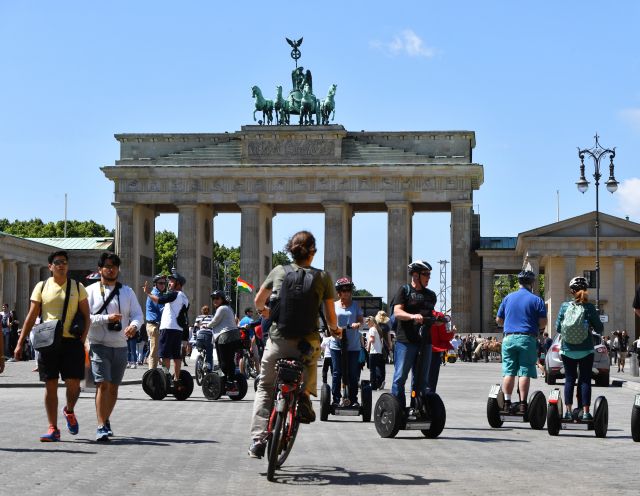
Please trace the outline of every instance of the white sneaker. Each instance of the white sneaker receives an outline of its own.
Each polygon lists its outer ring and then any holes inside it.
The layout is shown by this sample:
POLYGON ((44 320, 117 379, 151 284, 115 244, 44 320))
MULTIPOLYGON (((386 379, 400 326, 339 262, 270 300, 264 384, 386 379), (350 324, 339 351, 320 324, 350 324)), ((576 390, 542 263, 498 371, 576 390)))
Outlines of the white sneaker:
POLYGON ((131 367, 131 368, 136 369, 137 369, 137 364, 134 362, 131 367))
POLYGON ((131 363, 128 362, 126 367, 127 369, 131 368, 131 363))

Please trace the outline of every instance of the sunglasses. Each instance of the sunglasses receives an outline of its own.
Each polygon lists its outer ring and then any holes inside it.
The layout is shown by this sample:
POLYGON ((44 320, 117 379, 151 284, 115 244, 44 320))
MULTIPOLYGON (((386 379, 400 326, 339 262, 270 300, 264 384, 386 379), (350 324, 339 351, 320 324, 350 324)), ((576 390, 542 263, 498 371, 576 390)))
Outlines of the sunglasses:
POLYGON ((430 277, 431 272, 430 272, 424 271, 426 272, 420 272, 421 277, 422 276, 425 276, 430 277))
POLYGON ((53 259, 52 264, 56 266, 61 266, 68 265, 68 261, 63 259, 59 259, 58 260, 54 260, 53 259))

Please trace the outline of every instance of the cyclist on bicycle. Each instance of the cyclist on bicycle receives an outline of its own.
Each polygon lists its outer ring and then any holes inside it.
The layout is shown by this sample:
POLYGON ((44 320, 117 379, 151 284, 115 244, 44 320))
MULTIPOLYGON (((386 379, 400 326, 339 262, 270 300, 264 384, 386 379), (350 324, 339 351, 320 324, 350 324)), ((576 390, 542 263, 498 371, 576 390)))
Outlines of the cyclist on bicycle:
MULTIPOLYGON (((267 440, 266 435, 274 398, 274 384, 277 376, 276 363, 280 358, 295 358, 303 361, 304 391, 300 396, 297 409, 300 422, 309 423, 315 421, 315 413, 308 395, 316 396, 317 362, 320 352, 320 337, 317 325, 319 314, 319 307, 313 316, 316 328, 308 330, 304 335, 295 337, 285 337, 277 322, 273 322, 269 331, 269 338, 266 344, 261 364, 261 377, 255 397, 251 427, 252 442, 249 449, 249 456, 260 459, 264 454, 267 440)), ((291 255, 294 261, 290 266, 284 267, 279 265, 274 268, 263 283, 254 300, 257 310, 265 317, 269 317, 270 310, 264 307, 272 294, 278 298, 288 270, 297 271, 302 268, 306 274, 313 274, 312 295, 323 304, 329 330, 334 336, 340 336, 334 308, 334 290, 331 277, 325 272, 310 267, 316 252, 315 238, 309 231, 300 231, 290 238, 285 248, 291 255)), ((274 310, 276 300, 272 299, 269 307, 274 310)))
POLYGON ((431 315, 437 301, 436 293, 427 288, 432 268, 430 264, 422 260, 415 260, 408 265, 408 271, 411 278, 411 283, 400 287, 393 299, 394 304, 393 313, 398 323, 394 351, 394 373, 391 394, 396 397, 403 409, 406 405, 405 392, 405 383, 410 370, 414 370, 412 381, 415 382, 415 374, 422 374, 422 392, 426 392, 428 388, 428 377, 431 355, 430 351, 425 355, 423 371, 415 371, 420 343, 419 330, 427 316, 431 315))

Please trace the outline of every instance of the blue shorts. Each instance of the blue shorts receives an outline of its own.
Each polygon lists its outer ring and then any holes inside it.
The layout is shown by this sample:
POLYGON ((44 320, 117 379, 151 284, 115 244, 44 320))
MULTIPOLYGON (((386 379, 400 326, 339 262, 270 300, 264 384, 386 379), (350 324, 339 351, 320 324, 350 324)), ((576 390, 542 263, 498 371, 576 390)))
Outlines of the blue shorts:
POLYGON ((506 334, 502 343, 502 368, 503 376, 520 376, 533 378, 537 377, 536 369, 537 355, 537 343, 536 339, 533 335, 523 334, 506 334))
POLYGON ((182 330, 166 329, 160 329, 159 348, 159 357, 165 359, 182 359, 182 330))
POLYGON ((100 344, 91 344, 90 349, 91 365, 95 383, 108 382, 117 385, 121 384, 127 365, 127 347, 111 347, 100 344))

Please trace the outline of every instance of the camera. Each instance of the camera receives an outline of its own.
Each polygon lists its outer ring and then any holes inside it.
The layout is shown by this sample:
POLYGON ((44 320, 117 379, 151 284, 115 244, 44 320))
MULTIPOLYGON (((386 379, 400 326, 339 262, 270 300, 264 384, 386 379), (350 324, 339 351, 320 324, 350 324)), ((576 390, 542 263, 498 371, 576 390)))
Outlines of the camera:
POLYGON ((117 322, 109 322, 107 328, 108 326, 108 330, 111 331, 118 332, 122 330, 122 326, 120 321, 115 321, 117 322))

